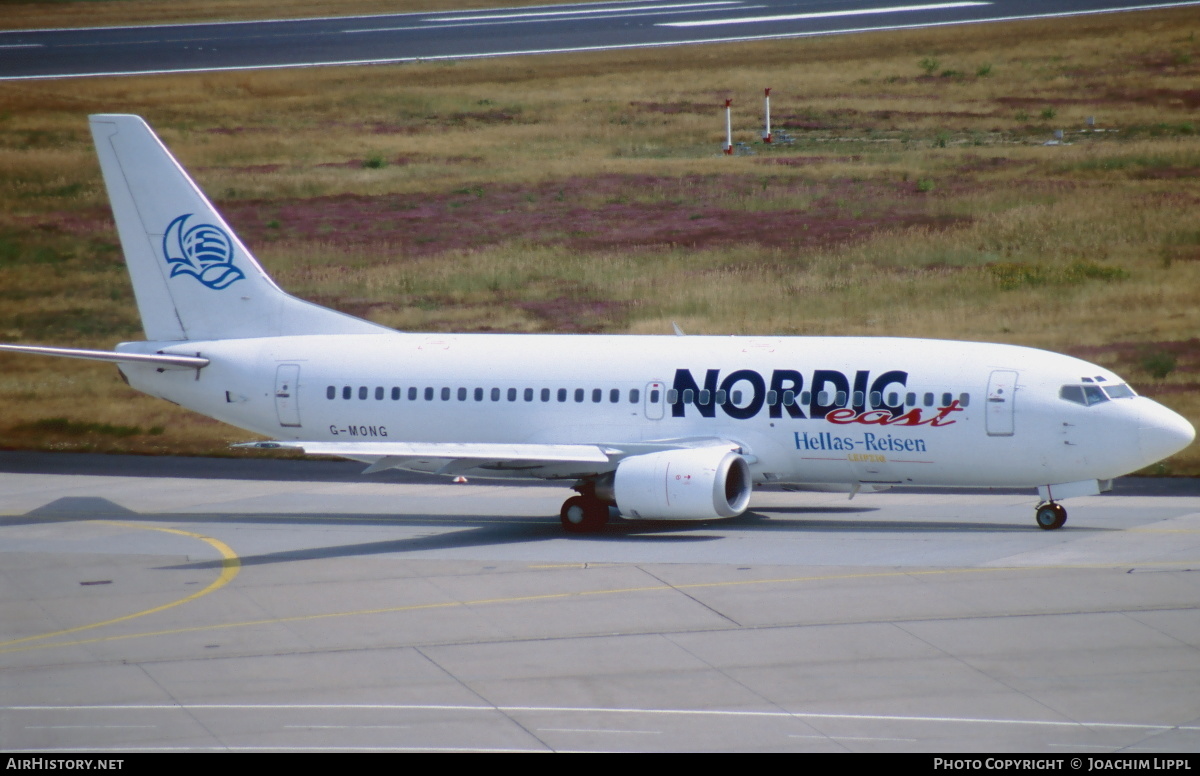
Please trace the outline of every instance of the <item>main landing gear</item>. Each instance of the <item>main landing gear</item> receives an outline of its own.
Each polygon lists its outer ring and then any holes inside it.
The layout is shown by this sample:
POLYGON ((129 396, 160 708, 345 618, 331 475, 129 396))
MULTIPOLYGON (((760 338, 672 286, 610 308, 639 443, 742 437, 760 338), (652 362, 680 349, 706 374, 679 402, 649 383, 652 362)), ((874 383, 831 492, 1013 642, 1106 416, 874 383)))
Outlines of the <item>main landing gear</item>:
POLYGON ((607 522, 609 514, 608 506, 597 499, 581 495, 569 498, 563 504, 560 511, 561 524, 566 531, 573 533, 589 533, 601 530, 607 522))
POLYGON ((609 518, 609 502, 604 501, 596 495, 596 484, 591 481, 576 483, 575 489, 581 494, 565 500, 560 511, 560 520, 565 531, 572 533, 590 533, 599 531, 605 526, 609 518))
POLYGON ((1067 517, 1067 510, 1060 504, 1052 501, 1040 505, 1036 508, 1035 515, 1037 526, 1045 530, 1053 530, 1061 528, 1065 524, 1067 517))

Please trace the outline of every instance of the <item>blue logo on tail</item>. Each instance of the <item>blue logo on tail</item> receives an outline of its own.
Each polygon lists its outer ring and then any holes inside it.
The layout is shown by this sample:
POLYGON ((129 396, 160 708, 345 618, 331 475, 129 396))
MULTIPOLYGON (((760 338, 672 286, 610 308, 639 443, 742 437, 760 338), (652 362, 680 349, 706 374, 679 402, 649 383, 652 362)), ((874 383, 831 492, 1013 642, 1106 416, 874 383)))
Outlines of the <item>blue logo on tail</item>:
POLYGON ((233 241, 224 230, 209 224, 199 224, 185 230, 185 222, 193 214, 186 214, 175 218, 167 228, 163 241, 164 256, 171 266, 171 277, 184 274, 193 276, 206 287, 218 290, 223 289, 238 280, 244 278, 244 272, 233 265, 233 241))

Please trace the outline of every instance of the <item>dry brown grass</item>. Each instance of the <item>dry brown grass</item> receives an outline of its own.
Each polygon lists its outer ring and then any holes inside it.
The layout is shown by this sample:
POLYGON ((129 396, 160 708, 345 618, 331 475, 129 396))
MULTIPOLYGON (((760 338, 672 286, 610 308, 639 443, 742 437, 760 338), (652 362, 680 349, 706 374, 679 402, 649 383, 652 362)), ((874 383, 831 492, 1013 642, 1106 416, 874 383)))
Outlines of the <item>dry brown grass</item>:
MULTIPOLYGON (((143 113, 219 203, 284 287, 401 329, 669 332, 672 320, 694 333, 885 334, 1004 341, 1076 353, 1110 366, 1200 425, 1200 222, 1200 144, 1197 133, 1200 10, 1186 9, 1041 22, 747 44, 401 66, 0 84, 0 332, 6 340, 104 347, 139 336, 83 115, 106 111, 143 113), (762 86, 773 86, 773 116, 796 142, 772 147, 756 143, 762 86), (755 155, 722 158, 721 101, 734 96, 738 137, 755 155), (613 218, 623 207, 645 211, 676 232, 620 233, 613 218), (1153 379, 1139 355, 1165 349, 1180 353, 1176 369, 1163 380, 1153 379), (746 217, 761 220, 769 236, 720 240, 746 217), (1053 128, 1066 128, 1069 146, 1043 146, 1053 128), (1079 134, 1089 115, 1107 132, 1079 134)), ((241 434, 130 393, 105 367, 2 355, 0 362, 0 432, 8 445, 107 450, 213 452, 241 434), (139 435, 41 433, 27 423, 58 416, 143 428, 139 435)), ((1165 465, 1172 472, 1200 473, 1200 450, 1193 447, 1165 465)))

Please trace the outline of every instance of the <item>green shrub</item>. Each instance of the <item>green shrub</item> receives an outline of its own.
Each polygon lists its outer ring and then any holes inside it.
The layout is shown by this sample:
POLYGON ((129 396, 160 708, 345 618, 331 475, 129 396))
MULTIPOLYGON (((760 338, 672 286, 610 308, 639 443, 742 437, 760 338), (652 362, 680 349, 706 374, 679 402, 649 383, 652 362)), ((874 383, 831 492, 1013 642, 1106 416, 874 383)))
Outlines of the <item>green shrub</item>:
POLYGON ((1161 380, 1167 377, 1175 368, 1178 360, 1174 354, 1164 351, 1153 351, 1143 355, 1141 361, 1142 368, 1154 379, 1161 380))

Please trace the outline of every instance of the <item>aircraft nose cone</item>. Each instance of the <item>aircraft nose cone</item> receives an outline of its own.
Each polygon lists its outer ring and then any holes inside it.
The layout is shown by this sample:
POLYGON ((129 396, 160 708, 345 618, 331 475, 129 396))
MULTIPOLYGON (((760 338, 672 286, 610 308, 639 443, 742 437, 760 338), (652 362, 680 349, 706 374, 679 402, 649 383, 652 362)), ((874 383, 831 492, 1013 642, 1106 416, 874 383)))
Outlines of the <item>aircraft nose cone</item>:
POLYGON ((1156 462, 1184 449, 1192 443, 1195 438, 1195 429, 1186 419, 1173 411, 1153 401, 1149 401, 1140 409, 1138 434, 1141 451, 1148 463, 1156 462))

